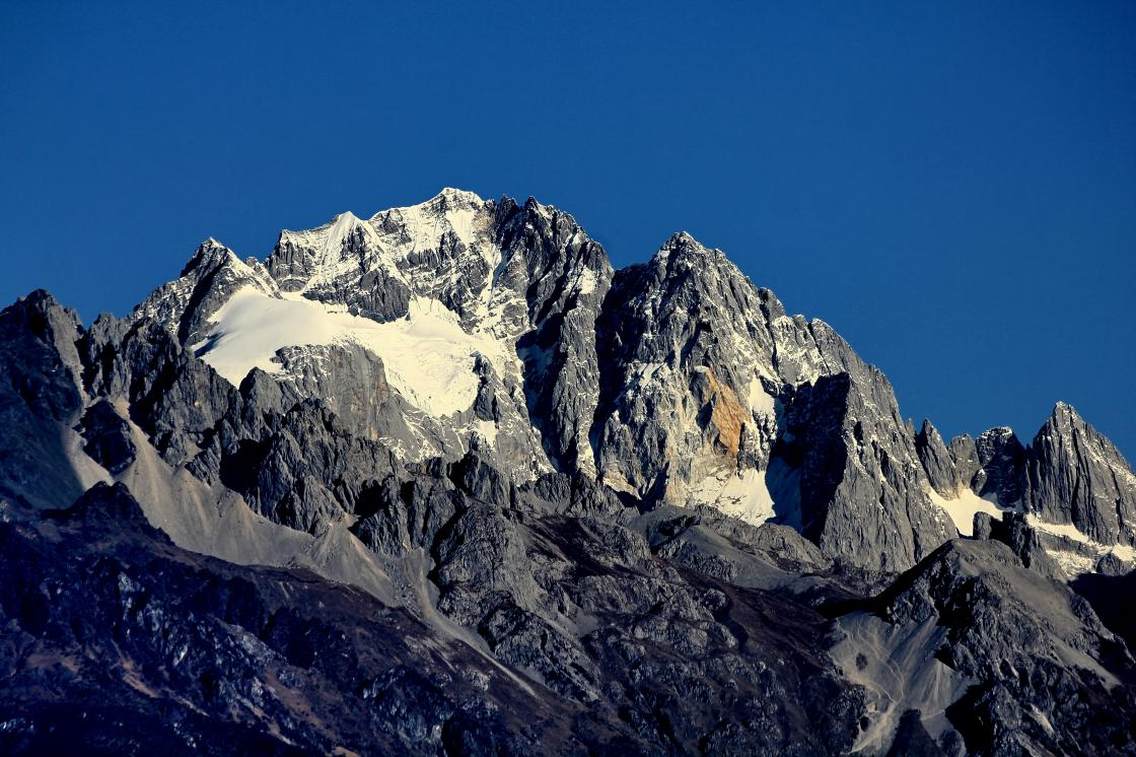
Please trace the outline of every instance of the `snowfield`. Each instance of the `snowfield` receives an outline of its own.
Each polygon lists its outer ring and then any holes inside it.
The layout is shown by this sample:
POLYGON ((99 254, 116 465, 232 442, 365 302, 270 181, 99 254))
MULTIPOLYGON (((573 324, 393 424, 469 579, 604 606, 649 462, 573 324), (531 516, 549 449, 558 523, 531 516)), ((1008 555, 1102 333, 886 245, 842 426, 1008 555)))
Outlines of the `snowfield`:
POLYGON ((979 512, 984 512, 1001 521, 1004 508, 999 507, 996 503, 981 497, 969 489, 964 487, 958 491, 955 498, 946 499, 931 487, 927 486, 925 490, 933 503, 942 508, 950 518, 961 536, 973 536, 973 516, 979 512))
POLYGON ((275 352, 283 347, 356 343, 382 359, 389 384, 411 403, 432 416, 440 418, 468 409, 475 399, 479 380, 473 370, 475 355, 480 352, 501 371, 508 360, 507 349, 496 339, 463 331, 455 314, 436 301, 412 298, 407 317, 384 324, 348 313, 345 307, 310 301, 295 293, 276 299, 250 286, 238 290, 209 320, 215 325, 206 339, 191 348, 229 382, 237 386, 253 367, 277 374, 282 367, 274 360, 275 352))

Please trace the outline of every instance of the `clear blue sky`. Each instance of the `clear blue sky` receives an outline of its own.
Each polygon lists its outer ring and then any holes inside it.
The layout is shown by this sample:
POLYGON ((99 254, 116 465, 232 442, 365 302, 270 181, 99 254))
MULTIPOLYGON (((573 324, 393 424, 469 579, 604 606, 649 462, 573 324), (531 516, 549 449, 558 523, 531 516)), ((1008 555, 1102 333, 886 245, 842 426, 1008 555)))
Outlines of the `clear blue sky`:
POLYGON ((0 2, 0 301, 45 286, 89 320, 99 311, 125 312, 154 286, 175 276, 199 240, 213 234, 244 255, 265 255, 280 227, 308 228, 347 208, 362 214, 427 198, 445 184, 471 189, 487 197, 532 195, 570 211, 609 251, 616 266, 644 260, 676 229, 726 250, 757 283, 774 288, 790 310, 825 319, 893 379, 905 416, 930 416, 947 435, 1008 423, 1030 438, 1057 399, 1066 399, 1136 458, 1136 2, 777 3, 341 4, 0 2))

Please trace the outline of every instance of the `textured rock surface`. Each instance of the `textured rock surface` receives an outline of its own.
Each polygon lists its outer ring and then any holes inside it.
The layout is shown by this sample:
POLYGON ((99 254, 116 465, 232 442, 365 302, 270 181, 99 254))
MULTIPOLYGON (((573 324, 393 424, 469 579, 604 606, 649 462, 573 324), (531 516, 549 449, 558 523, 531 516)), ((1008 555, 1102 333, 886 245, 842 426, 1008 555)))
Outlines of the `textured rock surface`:
MULTIPOLYGON (((177 752, 302 751, 518 752, 629 749, 637 752, 719 750, 833 753, 846 749, 858 727, 859 693, 839 681, 823 652, 825 619, 805 605, 665 567, 654 558, 641 535, 606 521, 520 514, 468 501, 466 491, 449 488, 463 512, 451 530, 428 517, 410 530, 436 543, 441 610, 474 626, 493 656, 402 609, 384 606, 362 593, 319 581, 301 572, 243 568, 180 550, 148 523, 125 487, 99 484, 67 510, 36 513, 8 508, 0 525, 0 562, 10 579, 0 591, 0 616, 7 630, 0 651, 0 706, 12 714, 0 734, 5 753, 51 751, 71 739, 117 751, 163 748, 177 752), (84 723, 80 730, 64 730, 64 712, 84 723)), ((481 487, 485 473, 471 473, 468 486, 481 487)))
POLYGON ((75 314, 63 308, 47 292, 35 291, 0 312, 0 480, 0 497, 44 505, 73 499, 85 488, 80 478, 67 462, 66 442, 58 424, 72 425, 83 405, 78 354, 75 347, 80 328, 75 314))
POLYGON ((1004 427, 991 429, 979 435, 975 443, 979 469, 972 481, 972 488, 980 495, 989 495, 1006 505, 1012 505, 1020 502, 1023 494, 1025 482, 1023 472, 1026 451, 1011 428, 1004 427))
POLYGON ((649 263, 619 272, 605 306, 601 328, 603 383, 594 435, 603 483, 647 500, 680 504, 705 503, 758 524, 770 517, 798 528, 831 556, 879 569, 908 567, 952 534, 921 486, 925 476, 887 379, 860 359, 826 324, 788 317, 771 291, 756 288, 720 251, 706 249, 686 234, 675 235, 649 263))
POLYGON ((930 484, 943 496, 950 497, 963 485, 969 485, 973 472, 964 479, 962 475, 967 469, 966 462, 966 442, 960 437, 958 449, 962 457, 962 461, 957 461, 939 432, 929 420, 925 419, 915 438, 916 449, 930 484))
POLYGON ((1121 640, 1103 625, 1087 601, 1063 585, 1025 568, 1005 545, 992 541, 956 541, 946 545, 878 597, 877 611, 888 623, 913 625, 931 621, 943 632, 934 657, 970 681, 964 697, 950 705, 947 714, 970 752, 998 754, 1125 751, 1132 749, 1136 691, 1121 681, 1131 681, 1135 663, 1121 640))
MULTIPOLYGON (((448 416, 419 402, 401 364, 393 386, 380 341, 377 356, 355 344, 289 345, 275 351, 271 375, 286 385, 281 402, 319 396, 353 432, 382 441, 407 460, 456 459, 472 448, 520 482, 551 470, 586 474, 642 502, 711 506, 755 524, 771 519, 797 527, 833 557, 878 569, 896 570, 911 565, 954 532, 925 494, 924 473, 886 377, 865 363, 825 324, 788 316, 771 292, 755 287, 721 251, 707 249, 687 234, 674 235, 649 262, 614 274, 605 252, 567 214, 536 202, 485 201, 469 193, 448 189, 424 204, 384 211, 364 221, 348 213, 315 230, 283 233, 266 263, 244 261, 212 239, 202 245, 177 280, 158 289, 125 322, 101 321, 93 327, 87 351, 108 353, 87 378, 92 391, 110 396, 139 395, 135 374, 173 348, 154 332, 163 331, 205 360, 233 335, 212 323, 235 292, 252 292, 273 302, 309 301, 382 323, 413 322, 422 307, 444 309, 484 351, 470 353, 471 404, 448 416)), ((209 442, 233 395, 199 369, 177 369, 176 404, 155 394, 132 414, 170 463, 183 464, 209 442), (209 396, 197 418, 170 417, 190 387, 209 396)))
POLYGON ((83 449, 87 455, 113 475, 121 473, 135 461, 137 449, 131 437, 128 424, 118 414, 109 401, 99 400, 85 411, 77 429, 85 441, 83 449))
POLYGON ((136 309, 134 320, 159 324, 170 330, 181 343, 188 345, 198 344, 209 335, 208 318, 241 287, 250 286, 269 293, 276 291, 276 285, 260 263, 254 260, 242 262, 233 251, 213 239, 208 239, 200 245, 177 279, 159 288, 136 309))
POLYGON ((88 328, 41 291, 0 312, 0 568, 0 752, 59 752, 68 737, 106 752, 611 753, 1107 753, 1132 749, 1134 665, 1127 645, 1133 476, 1120 454, 1064 404, 1027 447, 1007 428, 945 442, 928 421, 917 433, 901 416, 891 385, 825 324, 790 316, 770 291, 756 287, 722 254, 678 233, 647 263, 614 273, 602 248, 557 208, 446 190, 428 202, 359 219, 347 213, 311 232, 284 232, 265 265, 207 240, 175 281, 160 288, 127 318, 100 317, 88 328), (319 343, 248 340, 246 320, 217 316, 238 299, 319 320, 333 335, 290 321, 319 343), (208 360, 235 342, 265 350, 242 376, 218 372, 208 360), (973 541, 957 541, 945 508, 977 503, 973 541), (443 396, 416 391, 438 371, 448 376, 443 396))
POLYGON ((1134 554, 1129 550, 1136 542, 1136 475, 1121 453, 1067 404, 1060 401, 1028 446, 1023 446, 1013 431, 1005 427, 992 428, 973 440, 968 436, 955 437, 945 449, 937 431, 927 420, 914 438, 921 462, 930 482, 943 498, 952 499, 963 486, 1001 508, 1025 513, 1043 529, 1038 538, 1052 550, 1072 555, 1072 563, 1061 568, 1078 572, 1102 558, 1112 571, 1132 568, 1134 554))
POLYGON ((790 398, 784 415, 787 433, 774 453, 799 480, 799 516, 802 533, 817 543, 827 554, 868 568, 896 571, 912 565, 954 533, 943 513, 932 505, 927 495, 924 474, 910 436, 901 421, 890 385, 877 372, 870 373, 877 380, 857 383, 850 374, 837 374, 803 387, 790 398), (879 408, 890 408, 885 415, 879 408))
MULTIPOLYGON (((4 644, 0 646, 0 707, 5 713, 0 746, 5 753, 47 753, 78 750, 123 753, 327 753, 344 749, 365 752, 462 750, 520 752, 535 748, 535 730, 516 718, 520 700, 531 723, 569 721, 573 712, 549 697, 527 692, 494 665, 460 643, 442 641, 404 611, 386 608, 365 595, 311 579, 302 573, 237 567, 179 550, 148 524, 124 487, 99 485, 66 510, 50 512, 41 522, 23 522, 11 511, 0 525, 0 560, 9 579, 0 590, 0 614, 5 624, 4 644)), ((556 745, 551 729, 543 730, 544 744, 556 745)))
POLYGON ((1027 508, 1046 520, 1062 523, 1071 523, 1091 538, 1102 543, 1136 544, 1136 477, 1119 451, 1090 425, 1069 405, 1059 402, 1050 417, 1038 432, 1030 446, 1027 468, 1028 484, 1027 508))

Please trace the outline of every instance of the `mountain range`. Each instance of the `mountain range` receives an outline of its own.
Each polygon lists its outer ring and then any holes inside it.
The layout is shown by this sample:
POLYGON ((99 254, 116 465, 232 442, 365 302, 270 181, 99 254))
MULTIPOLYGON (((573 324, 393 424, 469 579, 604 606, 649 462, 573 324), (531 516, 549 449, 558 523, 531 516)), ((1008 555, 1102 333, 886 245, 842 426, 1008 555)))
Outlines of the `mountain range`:
POLYGON ((0 311, 0 626, 0 751, 124 753, 534 753, 1014 754, 1136 753, 1136 626, 1129 617, 1136 566, 1136 476, 1119 451, 1070 406, 1059 401, 1031 439, 1002 426, 948 440, 926 419, 918 428, 902 416, 890 381, 824 322, 790 314, 772 292, 753 283, 722 253, 678 232, 647 261, 618 270, 572 216, 552 206, 447 189, 423 203, 359 218, 348 212, 311 231, 283 231, 266 259, 242 258, 214 238, 201 243, 180 273, 122 318, 104 315, 88 325, 42 290, 0 311))

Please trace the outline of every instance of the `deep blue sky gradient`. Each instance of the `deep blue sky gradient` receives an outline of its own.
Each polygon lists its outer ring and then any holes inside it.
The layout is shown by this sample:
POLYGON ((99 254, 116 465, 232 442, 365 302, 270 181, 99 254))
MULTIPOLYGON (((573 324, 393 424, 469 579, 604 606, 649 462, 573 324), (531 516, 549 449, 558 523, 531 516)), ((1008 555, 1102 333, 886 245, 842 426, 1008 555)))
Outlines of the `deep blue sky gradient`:
POLYGON ((348 208, 360 215, 425 199, 447 184, 490 196, 534 197, 572 212, 620 265, 647 259, 670 233, 681 228, 726 251, 757 283, 774 288, 790 310, 825 319, 893 379, 905 416, 932 418, 947 435, 1008 423, 1029 439, 1058 398, 1071 402, 1133 458, 1136 454, 1136 2, 799 3, 345 4, 0 2, 0 302, 45 286, 89 320, 105 309, 122 315, 156 285, 175 276, 200 239, 212 234, 244 255, 267 254, 280 227, 309 228, 348 208))

